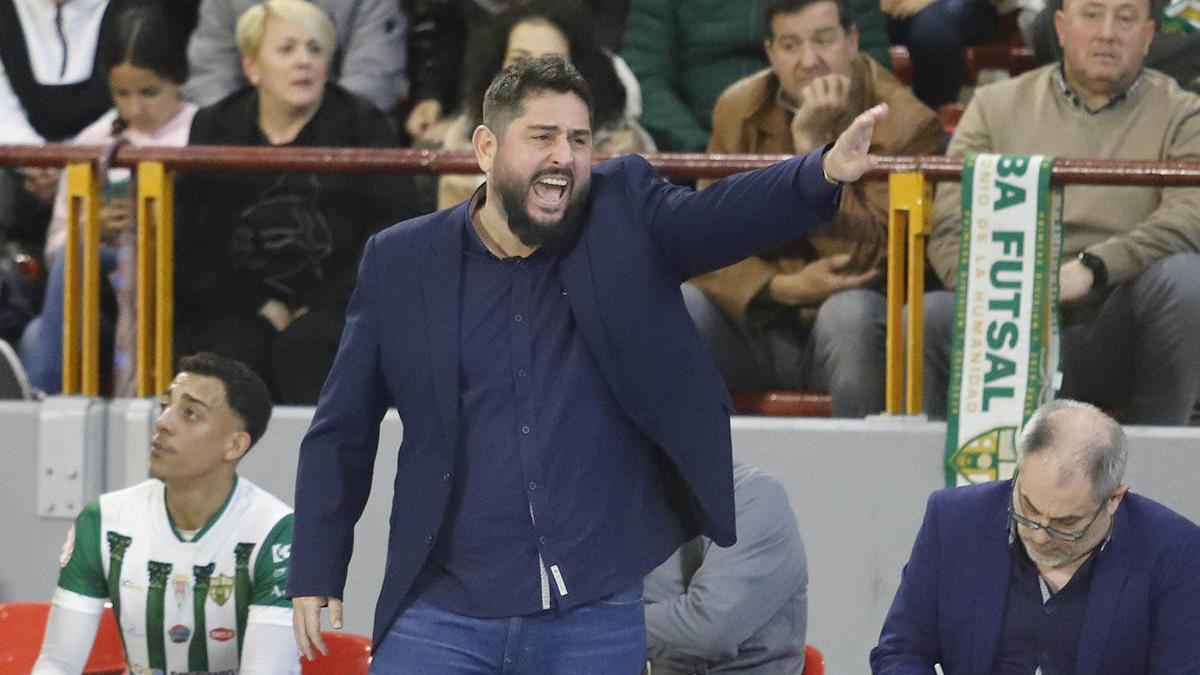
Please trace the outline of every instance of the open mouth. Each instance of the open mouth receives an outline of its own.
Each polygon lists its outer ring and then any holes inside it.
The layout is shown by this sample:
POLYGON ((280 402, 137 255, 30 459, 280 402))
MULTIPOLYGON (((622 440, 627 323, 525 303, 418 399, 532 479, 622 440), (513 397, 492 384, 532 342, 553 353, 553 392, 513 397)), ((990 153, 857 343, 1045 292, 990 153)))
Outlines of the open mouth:
POLYGON ((559 175, 542 176, 534 182, 532 188, 533 193, 543 208, 550 209, 560 206, 565 201, 570 183, 569 178, 559 175))

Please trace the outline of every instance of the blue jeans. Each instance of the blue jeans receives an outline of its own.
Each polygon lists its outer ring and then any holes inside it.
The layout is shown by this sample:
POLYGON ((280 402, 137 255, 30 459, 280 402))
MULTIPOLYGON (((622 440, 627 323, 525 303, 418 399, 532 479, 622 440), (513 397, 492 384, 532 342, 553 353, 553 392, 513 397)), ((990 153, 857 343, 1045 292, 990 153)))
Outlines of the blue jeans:
MULTIPOLYGON (((49 394, 57 394, 61 389, 62 381, 63 319, 65 279, 65 255, 61 252, 54 259, 49 274, 41 313, 26 326, 18 346, 18 353, 28 375, 31 385, 49 394)), ((119 253, 117 248, 105 245, 100 247, 100 272, 102 288, 108 285, 108 276, 117 269, 119 253)), ((103 355, 102 360, 109 358, 103 355)))
POLYGON ((375 675, 447 674, 578 675, 594 674, 635 675, 643 668, 646 658, 642 584, 640 580, 628 589, 579 607, 560 612, 549 611, 527 616, 492 619, 474 618, 452 613, 416 598, 399 613, 373 657, 369 672, 375 675))
POLYGON ((908 48, 913 68, 913 93, 924 103, 935 110, 944 104, 957 101, 965 75, 966 46, 984 44, 995 37, 998 21, 995 5, 987 0, 935 0, 930 4, 909 18, 898 20, 889 18, 889 38, 893 44, 902 44, 908 48))

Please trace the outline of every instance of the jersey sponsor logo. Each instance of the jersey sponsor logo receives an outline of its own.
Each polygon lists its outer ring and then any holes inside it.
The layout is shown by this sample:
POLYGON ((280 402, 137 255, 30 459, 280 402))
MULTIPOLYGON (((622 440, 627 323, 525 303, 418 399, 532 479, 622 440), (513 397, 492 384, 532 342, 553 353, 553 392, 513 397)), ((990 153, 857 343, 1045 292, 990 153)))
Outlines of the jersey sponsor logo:
POLYGON ((275 564, 279 564, 287 561, 290 557, 291 544, 274 544, 272 547, 272 559, 275 564))
POLYGON ((214 640, 221 642, 227 641, 231 639, 236 635, 233 629, 222 627, 218 627, 209 631, 209 637, 214 640))
POLYGON ((284 590, 278 586, 273 586, 271 589, 271 596, 277 598, 284 598, 285 594, 284 590))
POLYGON ((178 606, 182 606, 187 592, 188 584, 190 577, 185 574, 177 574, 172 577, 172 583, 176 602, 178 606))
POLYGON ((211 578, 209 593, 211 599, 220 606, 224 605, 231 595, 234 585, 234 577, 226 575, 216 575, 211 578))
POLYGON ((59 561, 60 565, 60 569, 65 567, 69 562, 73 554, 75 543, 75 527, 73 523, 70 528, 63 546, 61 552, 59 561))
POLYGON ((169 629, 168 634, 171 641, 175 643, 182 643, 188 641, 191 635, 191 630, 188 626, 181 624, 176 624, 169 629))

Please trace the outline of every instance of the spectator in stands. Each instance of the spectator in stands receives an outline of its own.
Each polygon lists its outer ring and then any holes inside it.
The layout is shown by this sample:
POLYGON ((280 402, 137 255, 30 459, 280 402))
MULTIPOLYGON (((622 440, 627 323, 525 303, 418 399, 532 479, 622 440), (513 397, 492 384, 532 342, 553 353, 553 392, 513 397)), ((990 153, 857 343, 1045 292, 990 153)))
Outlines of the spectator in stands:
MULTIPOLYGON (((180 93, 187 76, 187 63, 180 35, 161 7, 149 4, 130 8, 120 14, 113 30, 103 34, 96 67, 107 79, 115 106, 73 138, 72 143, 84 145, 106 145, 114 141, 153 146, 185 146, 196 106, 181 99, 180 93)), ((102 231, 101 272, 105 297, 102 331, 104 344, 113 344, 114 330, 117 338, 113 391, 119 395, 131 395, 134 311, 132 263, 134 206, 130 169, 118 168, 108 170, 100 213, 102 231)), ((61 388, 64 273, 63 251, 67 237, 65 180, 59 186, 44 253, 51 272, 42 311, 25 329, 19 350, 33 386, 53 395, 61 388)), ((110 371, 107 357, 101 370, 110 371)))
POLYGON ((697 2, 693 0, 631 0, 626 25, 622 55, 630 65, 642 88, 643 110, 641 121, 660 149, 666 151, 700 152, 708 142, 711 113, 718 96, 735 81, 759 71, 768 65, 762 54, 764 31, 761 21, 763 0, 740 2, 697 2))
POLYGON ((238 463, 265 432, 273 407, 264 383, 242 364, 207 353, 182 358, 179 372, 162 397, 148 454, 150 480, 101 496, 85 506, 69 532, 59 561, 60 571, 34 675, 76 675, 83 670, 108 602, 117 619, 130 673, 240 673, 246 675, 275 675, 300 673, 289 604, 285 595, 293 516, 287 504, 237 474, 238 463))
MULTIPOLYGON (((1191 0, 1177 0, 1173 2, 1152 2, 1152 10, 1159 19, 1159 29, 1151 43, 1143 65, 1161 71, 1176 79, 1180 86, 1200 94, 1200 7, 1191 0)), ((1047 7, 1039 14, 1034 24, 1031 45, 1034 49, 1036 62, 1040 65, 1060 60, 1062 55, 1054 30, 1054 16, 1063 9, 1061 0, 1050 0, 1047 7)))
MULTIPOLYGON (((470 150, 473 131, 481 123, 484 93, 497 73, 516 62, 547 55, 561 56, 576 66, 592 88, 595 106, 595 135, 593 142, 596 152, 615 155, 656 150, 653 141, 630 114, 626 106, 628 97, 613 64, 613 56, 599 48, 592 37, 582 8, 571 0, 533 0, 500 13, 492 23, 489 31, 480 35, 469 50, 465 69, 467 82, 461 114, 449 126, 443 148, 455 150, 470 150)), ((483 182, 483 174, 464 175, 448 174, 439 179, 437 208, 448 208, 468 199, 483 182)))
MULTIPOLYGON (((490 32, 498 14, 521 3, 508 0, 401 0, 411 18, 408 42, 412 107, 406 118, 405 131, 421 145, 441 145, 451 122, 456 118, 463 93, 465 45, 477 43, 481 35, 490 32)), ((589 38, 606 50, 615 50, 619 47, 629 0, 583 0, 578 4, 587 17, 589 38)), ((614 61, 630 95, 631 117, 640 114, 640 101, 636 79, 623 61, 614 61)))
MULTIPOLYGON (((112 106, 104 72, 95 67, 101 36, 111 31, 118 12, 137 0, 7 0, 0 3, 0 144, 37 144, 69 140, 112 106)), ((0 245, 10 244, 13 250, 0 249, 0 270, 14 254, 40 255, 58 181, 59 169, 47 167, 0 168, 0 245)), ((0 284, 0 337, 15 339, 40 306, 41 287, 8 275, 0 284)))
MULTIPOLYGON (((131 0, 77 0, 71 3, 52 0, 14 0, 0 3, 0 144, 37 144, 71 138, 111 107, 105 72, 95 67, 101 34, 112 30, 115 17, 131 0)), ((49 181, 48 195, 54 197, 54 181, 49 181)))
POLYGON ((928 502, 925 516, 877 645, 870 655, 875 675, 930 673, 939 662, 944 673, 1094 673, 1101 675, 1200 673, 1200 527, 1162 505, 1130 491, 1122 482, 1128 453, 1126 436, 1117 422, 1090 405, 1062 399, 1042 406, 1027 423, 1018 442, 1019 473, 1011 480, 935 492, 928 502))
MULTIPOLYGON (((338 52, 327 56, 332 59, 332 79, 345 89, 370 101, 383 112, 391 112, 407 88, 405 68, 407 21, 396 0, 314 0, 332 21, 338 52)), ((212 105, 246 85, 235 30, 239 17, 262 0, 202 0, 199 10, 199 21, 187 47, 192 75, 185 89, 185 97, 202 106, 212 105)))
MULTIPOLYGON (((176 334, 179 353, 205 350, 236 358, 265 376, 277 403, 314 403, 335 353, 363 242, 373 232, 406 216, 404 181, 395 176, 231 171, 186 175, 178 181, 176 204, 176 334)), ((197 113, 188 142, 197 145, 391 147, 397 138, 385 115, 369 103, 326 79, 335 44, 333 25, 319 8, 303 0, 269 0, 247 10, 238 23, 237 35, 245 72, 252 85, 197 113)))
POLYGON ((752 672, 758 675, 795 675, 804 669, 807 614, 807 564, 803 543, 784 487, 777 477, 735 461, 733 471, 737 543, 725 549, 703 536, 690 540, 645 578, 644 599, 648 657, 653 675, 691 675, 695 673, 752 672))
POLYGON ((881 0, 881 7, 890 18, 888 29, 892 43, 903 45, 908 49, 913 67, 912 88, 917 97, 930 107, 936 109, 947 103, 957 102, 965 73, 966 48, 993 40, 997 36, 1000 14, 1017 11, 1017 22, 1024 36, 1029 36, 1029 28, 1044 4, 1044 0, 881 0))
MULTIPOLYGON (((1067 185, 1064 192, 1062 264, 1059 269, 1062 339, 1062 396, 1127 410, 1130 423, 1179 425, 1188 423, 1200 386, 1200 254, 1200 189, 1067 185)), ((1055 20, 1064 60, 978 90, 959 123, 948 152, 956 157, 975 152, 1045 154, 1065 157, 1163 161, 1200 159, 1200 97, 1183 91, 1164 74, 1143 68, 1143 59, 1155 30, 1149 0, 1069 0, 1055 20)), ((955 294, 943 291, 926 295, 925 400, 932 416, 945 416, 955 294)), ((955 183, 939 184, 934 207, 934 230, 928 245, 928 260, 947 288, 954 285, 958 263, 961 222, 960 186, 955 183)))
MULTIPOLYGON (((754 257, 696 279, 683 287, 690 314, 708 343, 731 389, 814 389, 832 392, 834 415, 858 417, 882 411, 884 401, 886 303, 880 274, 887 249, 887 182, 868 182, 845 186, 838 213, 826 228, 763 256, 754 257)), ((765 0, 769 68, 736 82, 720 96, 713 112, 713 132, 707 150, 718 153, 804 153, 818 148, 836 137, 861 112, 880 103, 888 102, 890 113, 876 128, 870 152, 885 155, 917 155, 937 153, 943 134, 938 118, 878 63, 857 51, 857 28, 851 23, 845 0, 765 0)))

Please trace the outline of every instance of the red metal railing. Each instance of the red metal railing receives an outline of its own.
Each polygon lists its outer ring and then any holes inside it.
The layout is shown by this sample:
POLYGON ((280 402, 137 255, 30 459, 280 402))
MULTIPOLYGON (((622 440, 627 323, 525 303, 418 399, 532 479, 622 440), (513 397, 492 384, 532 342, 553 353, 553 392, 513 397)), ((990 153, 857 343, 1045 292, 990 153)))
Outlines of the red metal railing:
MULTIPOLYGON (((172 170, 204 171, 230 170, 352 173, 471 173, 479 171, 472 153, 406 149, 286 148, 195 146, 173 148, 97 147, 52 144, 43 146, 0 146, 0 166, 69 166, 69 241, 67 253, 68 280, 64 321, 64 393, 98 393, 98 323, 86 315, 96 312, 100 276, 94 260, 98 255, 99 230, 96 200, 104 166, 138 168, 138 291, 137 388, 140 396, 160 392, 170 380, 172 329, 172 170), (73 255, 83 240, 82 256, 73 255)), ((930 156, 926 157, 881 157, 865 180, 889 180, 891 197, 889 229, 888 413, 901 413, 901 382, 906 381, 905 412, 920 412, 922 291, 924 240, 930 232, 931 182, 960 180, 961 159, 930 156), (907 302, 911 324, 906 359, 901 348, 903 332, 900 317, 907 302)), ((1053 168, 1053 180, 1060 184, 1147 186, 1200 186, 1200 162, 1169 162, 1060 159, 1053 168)), ((764 167, 788 157, 784 155, 737 155, 658 153, 644 155, 661 174, 681 178, 715 178, 764 167)))

